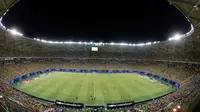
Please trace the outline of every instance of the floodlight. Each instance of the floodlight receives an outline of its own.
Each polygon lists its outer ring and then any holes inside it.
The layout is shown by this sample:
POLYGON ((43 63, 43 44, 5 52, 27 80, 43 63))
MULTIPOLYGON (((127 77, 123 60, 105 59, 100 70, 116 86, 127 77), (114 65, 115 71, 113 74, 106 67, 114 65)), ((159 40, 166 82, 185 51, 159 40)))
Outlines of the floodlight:
POLYGON ((181 39, 181 35, 177 34, 174 36, 174 40, 178 40, 181 39))
POLYGON ((146 45, 151 45, 152 43, 151 42, 147 42, 146 45))
POLYGON ((73 42, 71 41, 67 42, 70 44, 73 44, 73 42))
POLYGON ((84 42, 85 46, 87 43, 88 42, 84 42))
POLYGON ((120 43, 120 45, 125 46, 123 45, 127 45, 124 43, 120 43))
POLYGON ((176 107, 179 109, 182 107, 179 105, 176 107))
POLYGON ((12 29, 11 32, 11 33, 16 34, 17 34, 17 33, 16 29, 12 29))
POLYGON ((144 46, 146 44, 142 43, 138 43, 140 44, 136 44, 136 46, 144 46))
POLYGON ((158 41, 154 41, 153 44, 156 44, 157 42, 158 41))
POLYGON ((0 98, 3 98, 3 95, 0 95, 0 98))
POLYGON ((14 35, 24 36, 23 35, 23 34, 18 32, 16 29, 8 29, 8 31, 9 31, 14 35))
POLYGON ((115 45, 115 43, 113 42, 109 43, 112 45, 115 45))
POLYGON ((45 40, 41 40, 41 42, 47 43, 47 41, 45 40))
POLYGON ((79 44, 82 44, 81 40, 80 42, 79 40, 79 44))
POLYGON ((175 108, 172 110, 175 112, 178 110, 175 108))

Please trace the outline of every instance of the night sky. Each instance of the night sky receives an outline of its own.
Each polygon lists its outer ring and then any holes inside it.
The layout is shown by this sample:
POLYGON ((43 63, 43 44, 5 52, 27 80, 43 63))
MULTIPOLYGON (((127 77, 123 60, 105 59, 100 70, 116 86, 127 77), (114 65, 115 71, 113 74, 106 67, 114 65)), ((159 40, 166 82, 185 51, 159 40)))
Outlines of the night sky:
POLYGON ((63 0, 58 2, 58 0, 21 0, 14 6, 10 10, 3 19, 3 23, 6 27, 11 28, 16 28, 26 36, 33 38, 40 38, 48 40, 56 40, 63 41, 61 40, 82 41, 93 41, 97 42, 101 41, 106 42, 139 42, 156 41, 160 41, 165 40, 175 33, 185 33, 190 30, 190 26, 188 22, 185 18, 174 6, 169 4, 166 0, 135 0, 128 2, 124 1, 116 2, 109 2, 97 1, 93 2, 79 1, 69 1, 63 0))

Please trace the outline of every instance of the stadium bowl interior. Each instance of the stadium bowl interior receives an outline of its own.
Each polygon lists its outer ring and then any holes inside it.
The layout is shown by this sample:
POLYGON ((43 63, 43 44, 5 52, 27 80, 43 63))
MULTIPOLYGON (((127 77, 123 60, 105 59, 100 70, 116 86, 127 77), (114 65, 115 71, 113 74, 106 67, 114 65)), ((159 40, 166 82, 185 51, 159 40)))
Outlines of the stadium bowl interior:
MULTIPOLYGON (((57 103, 54 103, 31 97, 31 96, 15 88, 10 82, 11 81, 22 75, 41 71, 42 70, 47 70, 51 68, 61 68, 77 70, 136 70, 146 72, 160 76, 180 84, 173 92, 162 97, 148 101, 136 103, 130 106, 121 106, 110 109, 113 111, 137 111, 141 110, 154 111, 179 111, 188 112, 193 110, 198 103, 200 98, 199 92, 200 78, 200 10, 199 12, 200 4, 200 0, 169 0, 170 4, 175 6, 181 13, 183 13, 191 24, 191 30, 181 40, 173 41, 165 41, 145 46, 122 46, 118 45, 114 46, 109 44, 104 44, 104 46, 98 46, 98 52, 92 52, 91 47, 84 44, 51 44, 26 37, 13 35, 1 26, 0 27, 0 57, 1 64, 0 71, 0 111, 6 112, 37 111, 41 112, 46 110, 51 111, 81 111, 85 105, 81 109, 74 106, 61 106, 57 103)), ((2 0, 0 3, 0 18, 4 15, 8 9, 12 7, 19 0, 2 0)), ((108 107, 89 106, 88 108, 93 108, 105 110, 109 110, 108 107)))

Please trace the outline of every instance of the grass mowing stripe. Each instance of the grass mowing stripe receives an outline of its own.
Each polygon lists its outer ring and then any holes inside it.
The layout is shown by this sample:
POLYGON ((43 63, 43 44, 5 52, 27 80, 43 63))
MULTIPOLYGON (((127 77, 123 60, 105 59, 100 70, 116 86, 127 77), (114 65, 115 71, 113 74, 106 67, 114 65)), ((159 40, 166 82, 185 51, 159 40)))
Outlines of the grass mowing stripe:
POLYGON ((30 94, 34 95, 39 96, 44 93, 45 95, 46 93, 46 89, 50 89, 48 88, 52 86, 48 86, 50 85, 57 82, 56 80, 48 80, 43 83, 39 83, 38 80, 32 80, 30 83, 24 85, 24 86, 29 85, 29 88, 23 89, 21 90, 24 91, 30 94), (32 81, 37 82, 38 82, 36 85, 31 83, 33 82, 32 81))
POLYGON ((104 98, 104 102, 107 103, 111 103, 112 101, 112 97, 111 93, 112 93, 107 86, 107 81, 105 81, 105 76, 103 76, 103 78, 100 83, 102 93, 104 98))
POLYGON ((100 75, 98 75, 95 80, 96 80, 95 83, 95 87, 96 87, 95 91, 96 103, 99 104, 104 104, 104 100, 103 91, 101 89, 101 84, 102 76, 100 75))
POLYGON ((78 98, 81 87, 81 85, 83 81, 79 79, 75 79, 74 82, 76 82, 73 88, 68 96, 69 99, 70 97, 70 102, 75 102, 73 101, 78 102, 78 98))
POLYGON ((91 76, 86 75, 88 76, 86 77, 90 77, 89 80, 89 82, 87 94, 87 99, 88 97, 87 102, 89 104, 94 104, 95 103, 94 96, 94 87, 93 76, 91 73, 91 76))
MULTIPOLYGON (((66 90, 66 86, 64 85, 68 84, 69 81, 73 79, 70 77, 65 77, 65 80, 67 81, 59 81, 55 84, 56 85, 51 87, 54 88, 50 91, 47 91, 48 94, 45 95, 45 97, 56 100, 57 100, 61 99, 59 98, 60 94, 67 92, 68 91, 64 91, 66 90)), ((50 87, 52 85, 51 83, 50 87)))
POLYGON ((113 76, 110 75, 108 77, 107 75, 107 80, 110 80, 110 81, 107 82, 108 89, 109 87, 111 92, 112 90, 112 97, 109 99, 112 99, 112 101, 116 101, 119 102, 121 98, 121 95, 116 88, 117 88, 117 85, 116 84, 112 82, 112 80, 109 79, 113 76))
POLYGON ((125 86, 129 89, 131 94, 129 95, 131 95, 133 100, 137 100, 134 98, 142 97, 144 93, 148 92, 145 90, 147 89, 141 88, 140 83, 135 80, 141 77, 137 76, 135 76, 131 74, 129 75, 131 76, 124 77, 124 80, 126 80, 125 86))
POLYGON ((121 84, 122 82, 120 80, 116 80, 116 78, 113 78, 111 82, 117 86, 116 91, 117 89, 117 91, 120 95, 120 101, 125 101, 130 100, 131 96, 129 93, 129 91, 124 88, 121 84), (119 81, 120 81, 120 82, 119 83, 119 81))
POLYGON ((70 84, 66 85, 67 92, 65 92, 66 96, 65 94, 66 98, 65 96, 65 101, 71 102, 72 98, 69 96, 73 89, 74 87, 75 89, 76 80, 77 80, 75 76, 74 78, 71 74, 71 77, 73 77, 73 79, 68 81, 69 83, 70 84))
POLYGON ((83 80, 83 81, 81 88, 80 92, 81 91, 79 94, 79 98, 80 96, 79 101, 81 102, 86 103, 88 102, 86 102, 88 98, 87 95, 87 91, 90 91, 88 90, 89 80, 89 76, 88 78, 86 74, 84 74, 81 79, 83 80))

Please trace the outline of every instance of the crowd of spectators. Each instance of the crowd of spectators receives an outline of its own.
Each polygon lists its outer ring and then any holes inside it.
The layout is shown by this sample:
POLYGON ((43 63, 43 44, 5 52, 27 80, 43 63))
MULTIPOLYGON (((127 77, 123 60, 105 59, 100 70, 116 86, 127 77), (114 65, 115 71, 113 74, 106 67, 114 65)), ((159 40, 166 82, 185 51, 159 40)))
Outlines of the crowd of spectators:
POLYGON ((43 70, 51 68, 60 68, 83 69, 89 69, 96 70, 100 69, 107 70, 139 70, 159 75, 164 77, 181 83, 181 87, 173 93, 148 103, 136 104, 135 106, 126 110, 133 111, 139 110, 158 111, 164 109, 170 111, 172 106, 178 104, 184 105, 186 108, 189 101, 191 104, 195 99, 197 94, 200 90, 198 86, 200 83, 200 65, 196 64, 181 63, 173 62, 152 61, 134 60, 116 60, 86 59, 71 59, 73 60, 63 58, 49 59, 45 58, 43 59, 35 58, 32 59, 23 59, 13 60, 1 62, 0 71, 1 69, 0 78, 0 94, 5 95, 6 98, 9 98, 9 100, 3 100, 2 103, 6 108, 9 103, 7 101, 12 101, 16 103, 22 107, 25 107, 31 110, 36 111, 40 111, 49 110, 50 106, 43 104, 38 101, 33 99, 28 96, 17 91, 13 89, 13 87, 9 84, 9 80, 16 78, 18 76, 23 75, 37 71, 43 70), (171 106, 166 109, 169 105, 171 106))

